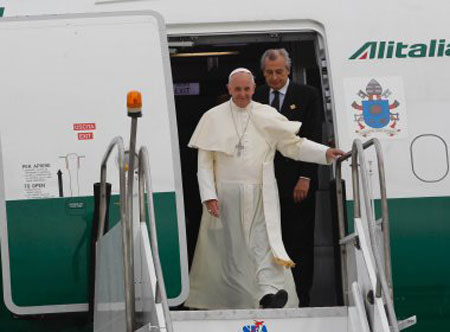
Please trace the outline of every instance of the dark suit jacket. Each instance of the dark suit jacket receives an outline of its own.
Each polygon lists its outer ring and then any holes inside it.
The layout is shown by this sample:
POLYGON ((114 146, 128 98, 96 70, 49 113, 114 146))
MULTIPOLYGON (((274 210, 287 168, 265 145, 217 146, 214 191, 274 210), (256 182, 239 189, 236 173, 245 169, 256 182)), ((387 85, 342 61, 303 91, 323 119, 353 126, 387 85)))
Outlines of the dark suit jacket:
MULTIPOLYGON (((322 134, 321 126, 323 109, 323 104, 318 91, 313 87, 294 83, 290 81, 281 109, 281 113, 289 119, 302 122, 302 125, 299 134, 301 137, 305 137, 316 142, 321 142, 322 134)), ((314 187, 317 180, 317 165, 315 164, 294 161, 288 158, 283 157, 278 151, 275 158, 275 170, 280 193, 280 196, 288 197, 292 197, 293 189, 297 181, 300 176, 309 177, 313 182, 314 187)), ((270 89, 266 84, 257 89, 253 97, 254 100, 265 104, 269 104, 269 95, 270 89)))

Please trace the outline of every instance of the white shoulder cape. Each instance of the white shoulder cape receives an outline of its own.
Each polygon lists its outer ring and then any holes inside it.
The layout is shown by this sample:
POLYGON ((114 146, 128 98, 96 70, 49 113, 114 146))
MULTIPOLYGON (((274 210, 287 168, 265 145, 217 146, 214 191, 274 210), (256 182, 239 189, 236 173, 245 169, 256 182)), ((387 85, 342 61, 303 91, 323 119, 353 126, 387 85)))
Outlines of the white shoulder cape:
MULTIPOLYGON (((225 154, 232 155, 238 142, 238 138, 235 130, 231 113, 231 98, 230 100, 215 107, 206 112, 200 120, 192 136, 188 146, 194 148, 225 153, 225 154)), ((249 107, 252 123, 256 128, 265 138, 272 148, 275 148, 277 142, 290 138, 297 134, 302 123, 295 121, 290 121, 273 108, 267 105, 252 101, 249 107)))

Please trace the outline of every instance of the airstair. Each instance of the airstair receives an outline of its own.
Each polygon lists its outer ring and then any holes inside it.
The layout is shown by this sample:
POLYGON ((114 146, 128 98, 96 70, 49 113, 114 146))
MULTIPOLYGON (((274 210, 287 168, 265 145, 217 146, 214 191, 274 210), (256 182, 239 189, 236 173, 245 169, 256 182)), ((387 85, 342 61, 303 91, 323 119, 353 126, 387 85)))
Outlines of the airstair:
POLYGON ((96 266, 94 324, 94 332, 112 331, 123 332, 145 331, 192 332, 204 331, 227 332, 296 332, 300 331, 317 332, 325 331, 346 332, 397 332, 415 324, 416 316, 401 321, 397 319, 393 302, 393 290, 390 258, 389 223, 383 160, 380 143, 375 138, 364 143, 356 139, 351 150, 336 162, 337 202, 339 225, 342 282, 344 305, 337 307, 251 310, 169 311, 157 243, 148 154, 145 146, 140 149, 135 161, 137 119, 141 112, 129 107, 129 114, 132 119, 130 145, 127 159, 122 137, 115 137, 108 147, 101 164, 100 207, 98 234, 96 249, 96 266), (121 221, 109 230, 105 228, 107 164, 115 148, 120 168, 120 209, 121 221), (369 182, 364 150, 372 146, 376 149, 382 211, 381 219, 375 220, 369 187, 369 182), (354 233, 348 233, 346 224, 341 166, 342 162, 351 158, 351 162, 354 205, 354 233))

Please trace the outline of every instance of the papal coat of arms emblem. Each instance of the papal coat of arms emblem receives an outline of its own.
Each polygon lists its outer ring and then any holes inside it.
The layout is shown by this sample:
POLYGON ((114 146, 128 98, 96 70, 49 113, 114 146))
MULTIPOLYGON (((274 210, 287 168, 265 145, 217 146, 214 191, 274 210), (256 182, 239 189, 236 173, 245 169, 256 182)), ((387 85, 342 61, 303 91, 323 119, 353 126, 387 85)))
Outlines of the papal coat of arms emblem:
POLYGON ((383 90, 382 86, 373 78, 367 85, 365 91, 360 90, 357 94, 361 99, 360 103, 353 101, 351 106, 356 110, 356 114, 354 114, 354 120, 357 124, 356 133, 360 134, 365 137, 372 133, 383 132, 390 136, 395 136, 402 130, 396 127, 400 120, 399 113, 392 112, 400 105, 400 102, 396 99, 391 103, 389 99, 392 93, 389 89, 383 90))

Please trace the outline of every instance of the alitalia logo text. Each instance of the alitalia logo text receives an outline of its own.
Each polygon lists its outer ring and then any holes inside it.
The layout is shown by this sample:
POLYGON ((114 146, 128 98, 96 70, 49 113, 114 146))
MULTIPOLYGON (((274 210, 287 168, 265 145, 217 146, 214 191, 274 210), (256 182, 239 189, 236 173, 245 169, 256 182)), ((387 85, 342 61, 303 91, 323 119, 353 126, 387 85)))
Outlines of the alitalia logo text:
POLYGON ((426 43, 422 43, 408 44, 404 42, 388 41, 370 41, 361 46, 349 59, 351 60, 360 59, 358 60, 375 59, 407 58, 418 58, 441 57, 450 57, 450 44, 446 44, 446 39, 433 39, 426 43))

